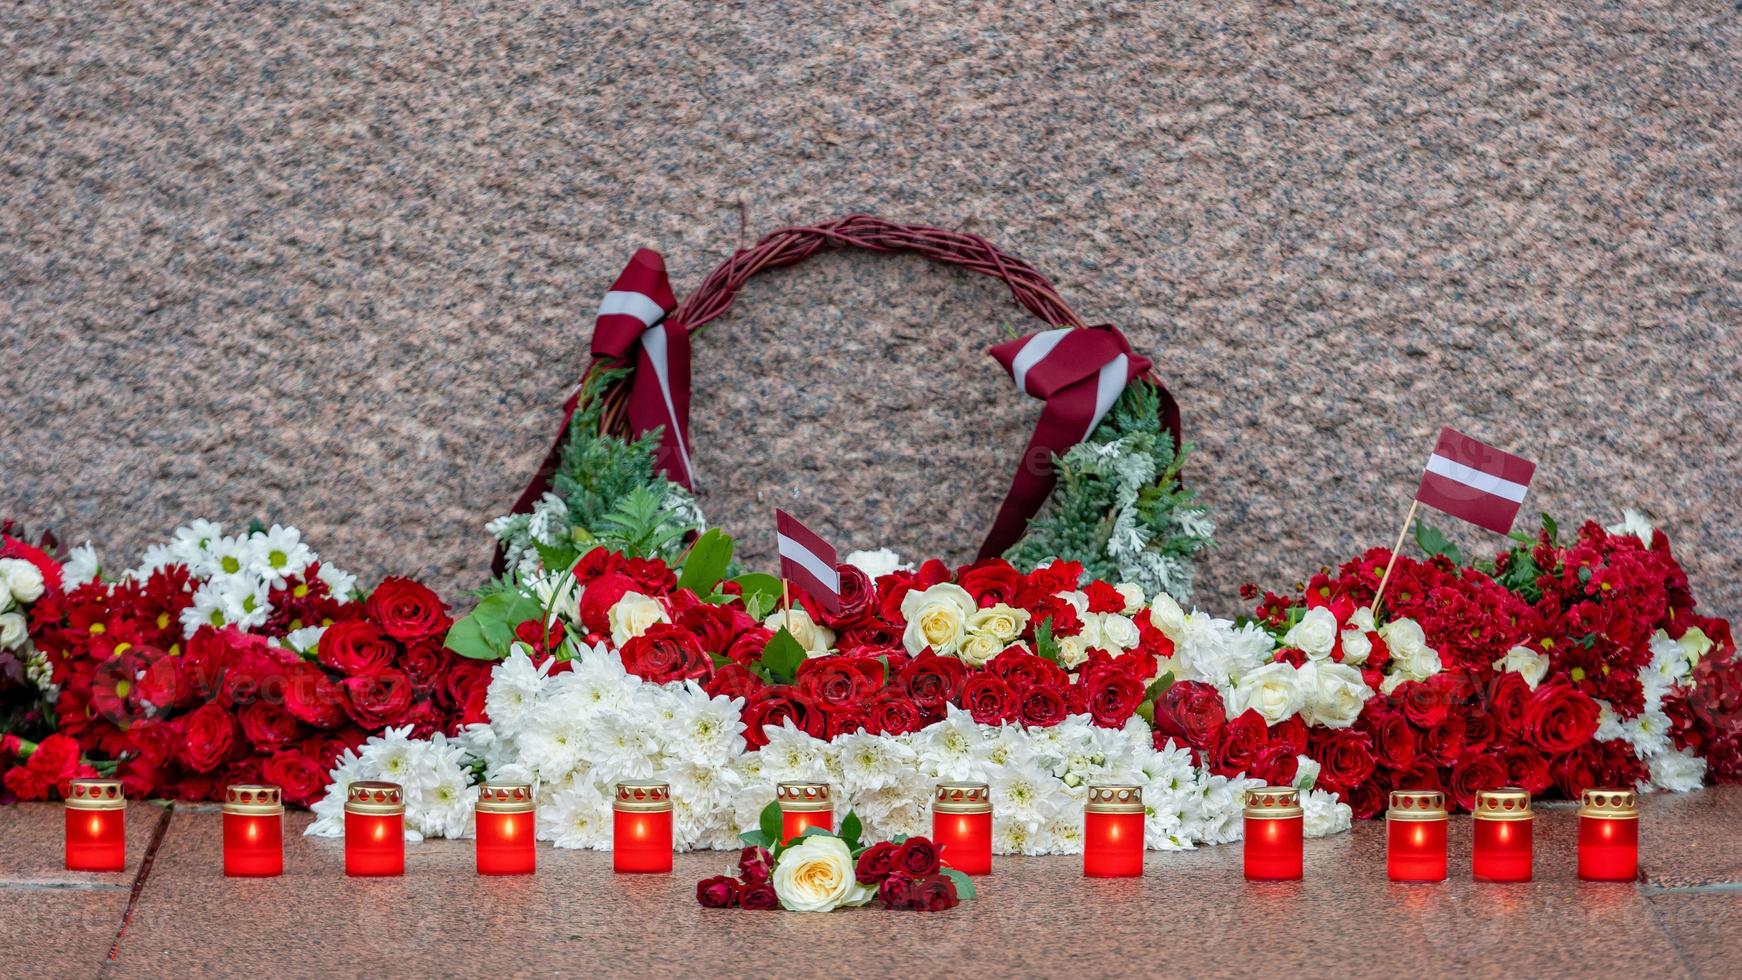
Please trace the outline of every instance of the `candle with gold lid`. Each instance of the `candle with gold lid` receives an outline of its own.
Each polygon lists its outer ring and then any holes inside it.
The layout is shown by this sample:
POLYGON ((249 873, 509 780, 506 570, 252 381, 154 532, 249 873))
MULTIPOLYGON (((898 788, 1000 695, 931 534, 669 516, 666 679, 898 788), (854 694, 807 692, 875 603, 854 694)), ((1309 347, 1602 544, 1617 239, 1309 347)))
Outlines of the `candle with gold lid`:
POLYGON ((1427 882, 1443 881, 1447 876, 1447 837, 1448 815, 1443 792, 1436 790, 1395 790, 1390 793, 1387 815, 1387 855, 1388 877, 1394 881, 1427 882))
POLYGON ((1517 787, 1478 791, 1473 816, 1472 874, 1476 880, 1498 882, 1523 882, 1531 880, 1533 863, 1533 814, 1529 792, 1517 787))
POLYGON ((613 853, 614 871, 621 873, 669 873, 673 865, 672 800, 668 784, 651 782, 623 782, 616 785, 613 807, 613 853))
POLYGON ((284 811, 279 787, 260 784, 233 784, 227 787, 222 811, 223 833, 223 861, 225 875, 239 877, 268 877, 283 874, 282 824, 284 811))
POLYGON ((125 869, 125 800, 122 784, 117 779, 73 779, 70 784, 64 806, 65 864, 69 870, 90 871, 120 871, 125 869))
POLYGON ((943 863, 970 876, 990 873, 992 861, 992 808, 988 786, 983 783, 939 783, 935 791, 933 811, 933 842, 938 845, 943 863))
POLYGON ((367 877, 403 875, 405 866, 404 835, 404 796, 400 784, 382 781, 359 781, 349 784, 345 808, 345 854, 347 875, 367 877))
POLYGON ((1303 877, 1304 859, 1304 812, 1299 803, 1298 791, 1291 787, 1271 786, 1247 791, 1245 796, 1244 819, 1244 875, 1250 880, 1295 880, 1303 877))
POLYGON ((1084 813, 1084 875, 1090 877, 1135 877, 1142 875, 1145 844, 1145 813, 1140 787, 1125 785, 1089 786, 1084 813))
POLYGON ((1639 814, 1636 791, 1608 788, 1592 788, 1582 791, 1579 815, 1578 854, 1578 875, 1580 879, 1595 881, 1632 881, 1638 878, 1638 832, 1639 814))
POLYGON ((782 843, 789 842, 810 827, 819 827, 830 832, 834 829, 832 796, 828 784, 801 782, 782 782, 776 786, 776 798, 782 814, 782 843))
POLYGON ((535 806, 531 785, 487 782, 479 786, 479 796, 475 811, 477 872, 482 875, 508 875, 531 874, 536 870, 535 806))

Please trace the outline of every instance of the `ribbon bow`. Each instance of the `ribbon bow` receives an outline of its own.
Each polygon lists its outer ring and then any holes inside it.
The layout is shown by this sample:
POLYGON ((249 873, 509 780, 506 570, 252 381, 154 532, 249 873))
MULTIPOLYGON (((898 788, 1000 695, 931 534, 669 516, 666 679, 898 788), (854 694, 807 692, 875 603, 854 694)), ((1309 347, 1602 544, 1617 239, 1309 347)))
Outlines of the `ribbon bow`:
MULTIPOLYGON (((994 346, 989 350, 1012 377, 1019 391, 1044 400, 1044 408, 992 528, 979 552, 980 559, 998 556, 1016 543, 1057 482, 1052 460, 1089 436, 1131 381, 1150 369, 1150 362, 1133 351, 1125 337, 1110 324, 1086 328, 1065 327, 1044 331, 994 346)), ((1163 421, 1178 439, 1181 423, 1177 406, 1165 389, 1161 389, 1163 421)))
MULTIPOLYGON (((590 348, 592 357, 633 364, 627 413, 633 431, 638 435, 657 427, 663 429, 655 464, 672 480, 689 488, 694 480, 687 444, 690 374, 688 330, 667 318, 677 306, 661 254, 645 247, 636 252, 600 304, 590 348)), ((564 403, 563 423, 546 458, 511 512, 526 513, 549 490, 581 392, 579 388, 564 403)))

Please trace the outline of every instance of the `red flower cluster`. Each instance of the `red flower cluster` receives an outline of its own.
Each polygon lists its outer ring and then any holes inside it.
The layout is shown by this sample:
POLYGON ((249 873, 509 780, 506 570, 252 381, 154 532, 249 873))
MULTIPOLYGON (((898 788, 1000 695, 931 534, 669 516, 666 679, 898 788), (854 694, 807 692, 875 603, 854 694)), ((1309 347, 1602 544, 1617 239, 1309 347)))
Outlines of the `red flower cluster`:
POLYGON ((769 851, 761 847, 754 846, 743 848, 740 855, 738 876, 714 876, 697 883, 697 902, 704 908, 743 908, 748 910, 767 911, 778 909, 779 903, 771 881, 773 858, 769 851))
POLYGON ((854 876, 860 885, 878 885, 878 900, 889 910, 941 911, 953 908, 960 903, 954 882, 943 874, 939 849, 926 837, 911 837, 900 843, 882 842, 870 845, 857 858, 854 876))
MULTIPOLYGON (((47 738, 23 769, 30 770, 53 743, 49 759, 69 745, 73 757, 115 760, 130 798, 166 796, 192 800, 220 799, 226 784, 261 781, 282 787, 285 801, 304 805, 320 797, 336 757, 386 727, 412 726, 414 737, 455 730, 464 721, 482 720, 489 665, 452 656, 441 644, 451 622, 445 605, 432 591, 408 579, 388 578, 361 604, 330 596, 313 568, 271 594, 272 615, 259 632, 203 626, 184 642, 181 612, 192 604, 191 578, 183 566, 168 566, 142 582, 90 583, 66 593, 47 596, 32 608, 32 636, 51 666, 60 693, 56 706, 62 742, 47 738), (308 625, 327 626, 309 658, 267 641, 308 625)), ((20 775, 18 797, 46 798, 50 782, 20 775)))
POLYGON ((698 680, 710 694, 744 698, 745 736, 753 748, 765 744, 764 726, 788 723, 821 739, 862 730, 875 734, 901 734, 944 719, 948 705, 966 709, 978 723, 1048 727, 1073 714, 1089 714, 1099 726, 1122 727, 1142 703, 1147 683, 1156 675, 1158 658, 1172 654, 1172 643, 1150 624, 1147 609, 1133 616, 1141 642, 1119 656, 1091 648, 1086 662, 1071 670, 1038 653, 1042 623, 1054 638, 1074 636, 1084 627, 1076 609, 1056 595, 1082 587, 1091 613, 1121 612, 1126 599, 1104 582, 1084 583, 1081 565, 1061 562, 1025 575, 1000 558, 950 569, 934 559, 914 571, 882 576, 874 585, 856 568, 842 565, 843 609, 833 614, 801 598, 812 619, 837 632, 838 655, 805 660, 790 678, 768 676, 758 663, 774 633, 748 614, 742 601, 712 606, 676 584, 676 576, 661 561, 630 559, 596 548, 574 570, 583 588, 579 614, 592 642, 609 636, 608 611, 630 590, 660 600, 671 620, 625 642, 619 652, 627 671, 652 682, 698 680), (916 657, 903 646, 902 599, 911 591, 954 581, 983 609, 1003 602, 1030 614, 1019 640, 980 668, 924 648, 916 657))

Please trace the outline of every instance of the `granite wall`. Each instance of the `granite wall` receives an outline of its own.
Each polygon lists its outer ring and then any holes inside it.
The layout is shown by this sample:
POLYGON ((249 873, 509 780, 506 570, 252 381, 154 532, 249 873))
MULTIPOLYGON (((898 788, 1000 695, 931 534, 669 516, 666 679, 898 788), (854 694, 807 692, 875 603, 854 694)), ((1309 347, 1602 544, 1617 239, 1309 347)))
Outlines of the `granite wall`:
MULTIPOLYGON (((1742 14, 1728 1, 1556 4, 1006 2, 998 4, 586 3, 13 3, 0 13, 0 511, 101 546, 117 566, 192 516, 297 522, 323 554, 364 575, 416 573, 456 596, 486 574, 484 522, 511 502, 551 436, 559 402, 578 373, 597 300, 636 245, 664 250, 680 295, 739 245, 772 228, 858 211, 980 232, 1038 265, 1087 319, 1119 323, 1174 388, 1199 451, 1190 473, 1222 524, 1198 598, 1232 612, 1241 581, 1280 585, 1393 534, 1436 430, 1445 422, 1540 461, 1529 504, 1571 520, 1640 506, 1669 527, 1709 605, 1740 613, 1742 222, 1742 14)), ((765 561, 778 501, 845 544, 965 558, 983 534, 1039 405, 1014 394, 983 347, 1033 326, 995 283, 909 259, 839 253, 763 277, 698 342, 694 434, 706 508, 765 561)))

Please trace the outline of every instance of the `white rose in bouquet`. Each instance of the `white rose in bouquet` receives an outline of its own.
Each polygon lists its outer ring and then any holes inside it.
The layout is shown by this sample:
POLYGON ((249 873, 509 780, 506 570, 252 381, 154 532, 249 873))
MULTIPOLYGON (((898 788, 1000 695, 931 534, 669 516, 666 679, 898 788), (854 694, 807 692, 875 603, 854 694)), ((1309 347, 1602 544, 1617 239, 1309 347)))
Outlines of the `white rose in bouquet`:
POLYGON ((1440 672, 1441 664, 1437 652, 1427 644, 1425 631, 1413 620, 1406 617, 1386 623, 1379 631, 1391 654, 1391 673, 1406 675, 1405 679, 1424 680, 1440 672))
POLYGON ((1514 646, 1501 658, 1493 662, 1492 666, 1499 672, 1514 672, 1521 675, 1531 690, 1535 690, 1548 671, 1550 664, 1547 656, 1523 646, 1514 646))
POLYGON ((613 644, 619 648, 630 639, 642 635, 653 625, 670 621, 664 606, 655 599, 634 591, 628 591, 608 610, 607 621, 610 627, 613 644))
POLYGON ((988 633, 970 632, 962 642, 957 652, 960 659, 971 666, 980 667, 985 665, 1005 649, 1006 644, 994 636, 988 633))
POLYGON ((1347 728, 1355 722, 1364 704, 1373 694, 1358 668, 1342 663, 1310 661, 1296 673, 1308 692, 1305 721, 1329 728, 1347 728))
POLYGON ((874 550, 860 550, 849 553, 844 559, 844 563, 856 567, 874 581, 879 577, 910 568, 907 564, 903 563, 898 554, 887 548, 881 548, 874 550))
POLYGON ((19 559, 0 559, 0 586, 4 586, 19 603, 31 603, 42 597, 45 586, 43 576, 33 563, 19 559))
POLYGON ((1235 717, 1249 709, 1256 710, 1268 724, 1276 724, 1300 712, 1305 704, 1305 691, 1295 668, 1288 663, 1272 662, 1246 673, 1234 684, 1234 697, 1229 707, 1230 716, 1235 717))
POLYGON ((1030 614, 1025 610, 1016 608, 1006 604, 999 603, 972 613, 966 621, 967 631, 974 633, 988 633, 1007 644, 1016 641, 1030 619, 1030 614))
POLYGON ((836 638, 835 633, 817 623, 802 606, 794 605, 789 610, 775 610, 764 620, 764 627, 776 631, 785 628, 806 652, 807 659, 826 655, 832 647, 836 638))
POLYGON ((22 614, 15 612, 0 614, 0 649, 16 649, 22 646, 28 635, 27 622, 22 614))
POLYGON ((782 853, 771 877, 772 884, 782 906, 788 910, 806 912, 827 912, 843 906, 865 905, 875 896, 875 889, 857 884, 851 853, 843 841, 835 837, 811 836, 790 847, 782 853))
POLYGON ((944 655, 955 653, 965 636, 967 619, 978 609, 972 597, 958 585, 942 583, 920 592, 909 591, 902 601, 901 612, 907 623, 903 637, 904 645, 910 654, 917 655, 928 646, 937 654, 944 655))
POLYGON ((1302 618, 1283 636, 1283 645, 1300 649, 1312 660, 1322 660, 1329 657, 1338 639, 1338 626, 1334 614, 1327 608, 1317 607, 1307 611, 1302 618))

